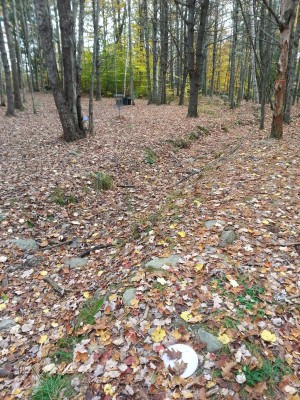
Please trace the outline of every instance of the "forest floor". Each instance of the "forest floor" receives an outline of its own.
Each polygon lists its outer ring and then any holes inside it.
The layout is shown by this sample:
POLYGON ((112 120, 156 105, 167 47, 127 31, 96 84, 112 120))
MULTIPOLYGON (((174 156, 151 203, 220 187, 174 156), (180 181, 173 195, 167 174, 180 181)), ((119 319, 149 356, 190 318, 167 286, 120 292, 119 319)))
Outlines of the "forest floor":
POLYGON ((61 128, 51 94, 39 94, 37 98, 38 115, 33 115, 29 107, 12 118, 5 117, 5 108, 0 109, 0 296, 0 385, 1 399, 178 399, 299 399, 299 358, 300 172, 300 109, 294 108, 292 125, 286 126, 282 141, 269 140, 270 114, 263 132, 258 129, 258 108, 251 103, 245 103, 233 111, 219 98, 200 99, 198 119, 186 119, 186 108, 175 105, 150 106, 143 100, 137 100, 135 106, 122 107, 120 119, 112 98, 94 104, 95 134, 70 145, 61 140, 61 128), (188 378, 179 377, 187 365, 177 360, 182 354, 167 353, 175 361, 173 370, 163 368, 162 353, 173 343, 187 343, 198 353, 199 364, 195 374, 188 378), (219 339, 220 351, 209 351, 199 335, 200 328, 219 339), (101 171, 113 177, 112 189, 101 190, 101 171), (172 257, 156 267, 145 264, 154 257, 172 257))

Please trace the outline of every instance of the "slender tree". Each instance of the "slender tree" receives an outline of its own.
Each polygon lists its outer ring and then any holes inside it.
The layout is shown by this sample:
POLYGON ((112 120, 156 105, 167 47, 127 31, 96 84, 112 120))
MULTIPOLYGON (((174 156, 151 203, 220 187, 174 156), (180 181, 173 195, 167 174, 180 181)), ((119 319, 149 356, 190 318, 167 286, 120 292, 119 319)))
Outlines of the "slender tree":
POLYGON ((7 110, 6 115, 10 116, 15 114, 14 100, 13 93, 11 75, 10 66, 7 55, 6 50, 4 39, 4 36, 2 28, 1 19, 0 21, 0 48, 2 61, 4 69, 6 85, 7 103, 7 110))

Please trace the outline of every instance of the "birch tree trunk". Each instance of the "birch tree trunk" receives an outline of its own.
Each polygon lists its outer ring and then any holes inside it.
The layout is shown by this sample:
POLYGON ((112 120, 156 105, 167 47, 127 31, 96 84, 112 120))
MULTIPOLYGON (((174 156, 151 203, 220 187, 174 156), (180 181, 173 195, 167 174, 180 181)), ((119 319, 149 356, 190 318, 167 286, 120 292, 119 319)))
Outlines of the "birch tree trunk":
POLYGON ((131 0, 128 0, 127 4, 128 8, 128 36, 129 56, 129 88, 131 100, 131 104, 134 105, 134 97, 133 78, 133 74, 132 55, 132 41, 131 12, 131 0))
POLYGON ((168 18, 169 20, 168 11, 168 0, 160 0, 160 29, 161 43, 160 60, 160 64, 159 97, 159 104, 166 104, 166 86, 167 80, 168 58, 168 18))
POLYGON ((10 66, 7 55, 4 40, 4 35, 3 33, 1 21, 0 22, 0 48, 2 61, 5 75, 6 86, 7 102, 7 108, 6 115, 8 116, 15 115, 14 99, 13 94, 11 75, 10 66))
POLYGON ((142 5, 142 24, 141 22, 143 33, 144 43, 146 58, 146 64, 147 84, 148 100, 148 104, 151 104, 152 100, 151 84, 150 65, 150 59, 149 38, 149 28, 148 13, 147 0, 143 0, 142 5))
POLYGON ((21 96, 19 84, 19 77, 17 65, 17 61, 15 48, 12 34, 10 26, 9 17, 8 13, 7 0, 2 0, 2 9, 6 35, 7 40, 7 44, 9 51, 11 67, 13 80, 14 98, 15 108, 23 111, 23 106, 21 96))
MULTIPOLYGON (((3 74, 2 65, 2 61, 0 57, 0 105, 1 107, 5 107, 6 106, 4 92, 5 91, 4 88, 3 74)), ((1 53, 1 49, 0 51, 1 53)))

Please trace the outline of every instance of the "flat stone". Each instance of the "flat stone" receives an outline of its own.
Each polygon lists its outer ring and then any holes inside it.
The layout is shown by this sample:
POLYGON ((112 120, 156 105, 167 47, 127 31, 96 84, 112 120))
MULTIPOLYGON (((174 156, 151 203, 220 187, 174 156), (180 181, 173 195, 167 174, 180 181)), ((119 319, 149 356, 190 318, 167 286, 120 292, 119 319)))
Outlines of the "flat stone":
POLYGON ((16 239, 11 242, 17 247, 22 250, 26 251, 27 250, 37 250, 39 247, 38 243, 33 239, 16 239))
POLYGON ((26 267, 31 268, 38 268, 42 263, 44 259, 42 256, 29 256, 26 258, 25 265, 26 267))
POLYGON ((234 242, 237 238, 237 237, 236 233, 232 230, 225 230, 227 231, 223 231, 220 238, 219 246, 221 247, 225 247, 226 245, 230 245, 234 243, 234 242))
POLYGON ((88 260, 85 258, 74 257, 65 261, 65 265, 66 265, 70 268, 83 267, 87 264, 88 260))
POLYGON ((133 288, 128 288, 128 290, 127 288, 123 294, 122 299, 123 297, 123 303, 126 305, 130 305, 131 300, 135 297, 135 289, 133 288))
POLYGON ((206 343, 208 351, 213 353, 223 348, 223 345, 215 336, 201 328, 199 328, 196 333, 196 335, 199 341, 206 343))
POLYGON ((10 328, 16 324, 16 322, 12 319, 7 318, 5 319, 0 320, 0 331, 3 330, 10 328))
POLYGON ((209 220, 204 223, 205 228, 210 228, 217 225, 221 225, 225 223, 224 222, 219 220, 209 220))
POLYGON ((180 259, 180 256, 176 254, 170 256, 169 257, 163 258, 154 257, 152 260, 148 261, 145 265, 145 267, 160 268, 165 265, 176 267, 180 259))

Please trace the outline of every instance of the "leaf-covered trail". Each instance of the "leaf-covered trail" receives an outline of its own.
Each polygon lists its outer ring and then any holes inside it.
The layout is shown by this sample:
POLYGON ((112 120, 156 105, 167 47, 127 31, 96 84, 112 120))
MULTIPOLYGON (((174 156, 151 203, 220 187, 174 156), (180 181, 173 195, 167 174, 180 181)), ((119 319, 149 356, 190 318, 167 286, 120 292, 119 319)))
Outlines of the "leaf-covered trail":
POLYGON ((39 114, 35 116, 29 112, 19 113, 17 118, 4 118, 4 109, 0 110, 1 134, 0 221, 1 225, 0 274, 2 281, 1 318, 14 320, 12 328, 0 330, 0 341, 3 375, 0 379, 0 387, 5 399, 28 398, 39 375, 46 372, 71 375, 75 398, 105 398, 132 399, 233 398, 297 398, 297 369, 299 333, 299 251, 300 231, 299 199, 300 189, 299 156, 299 119, 295 119, 280 142, 266 140, 267 132, 258 132, 251 104, 232 111, 217 99, 200 101, 200 119, 186 119, 186 108, 175 106, 147 106, 145 101, 137 101, 136 107, 123 107, 120 120, 111 98, 95 104, 95 135, 75 143, 64 144, 59 137, 61 131, 51 95, 38 95, 39 114), (163 370, 160 355, 166 345, 175 342, 190 343, 202 362, 196 375, 188 379, 173 377, 163 370), (217 354, 210 353, 188 328, 199 324, 228 344, 217 354), (84 321, 78 327, 78 314, 84 302, 96 297, 105 299, 94 325, 84 321), (62 338, 84 335, 85 341, 69 350, 73 359, 66 361, 53 356, 62 338), (144 268, 144 262, 154 257, 166 257, 174 254, 180 255, 180 262, 172 267, 160 269, 144 268), (108 172, 115 180, 110 191, 95 191, 92 173, 108 172), (80 267, 70 267, 67 261, 100 243, 114 246, 90 252, 80 267), (40 245, 36 250, 22 251, 11 240, 33 238, 40 245), (233 230, 237 240, 231 245, 218 246, 222 232, 233 230), (67 291, 61 298, 44 279, 46 275, 67 291), (64 205, 55 204, 55 194, 68 196, 77 202, 64 205), (125 306, 123 296, 126 288, 134 288, 134 297, 125 306), (70 244, 51 246, 72 239, 70 244), (272 335, 262 339, 262 331, 272 335), (178 183, 190 173, 194 175, 178 183), (177 139, 184 139, 179 148, 177 139), (267 374, 268 361, 272 372, 267 374))

